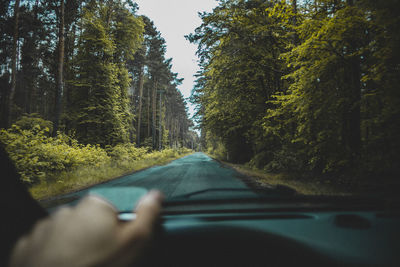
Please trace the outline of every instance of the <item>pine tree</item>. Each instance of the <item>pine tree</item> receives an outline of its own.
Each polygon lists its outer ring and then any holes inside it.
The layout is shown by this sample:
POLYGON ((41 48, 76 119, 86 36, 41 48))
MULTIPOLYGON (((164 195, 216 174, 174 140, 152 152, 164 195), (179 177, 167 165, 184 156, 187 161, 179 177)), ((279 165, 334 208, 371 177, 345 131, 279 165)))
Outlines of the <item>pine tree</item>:
POLYGON ((65 31, 65 7, 64 0, 60 0, 59 19, 58 45, 58 62, 56 80, 55 110, 55 114, 53 122, 54 127, 53 130, 53 135, 56 135, 59 128, 59 124, 62 106, 63 86, 64 67, 64 63, 65 31))
POLYGON ((14 6, 14 18, 13 37, 13 41, 11 61, 11 85, 10 90, 8 95, 7 108, 7 126, 11 126, 13 107, 17 81, 17 48, 18 44, 19 24, 19 18, 20 0, 16 0, 14 6))
POLYGON ((82 142, 103 145, 112 145, 129 141, 132 135, 133 125, 132 121, 133 117, 129 107, 128 89, 130 85, 130 79, 126 64, 127 60, 132 59, 135 51, 139 48, 142 41, 143 24, 140 19, 124 9, 121 2, 116 2, 104 4, 92 2, 85 7, 83 18, 83 30, 77 59, 78 71, 75 75, 79 78, 75 82, 74 91, 71 96, 73 105, 71 112, 73 112, 72 118, 76 123, 72 126, 76 130, 77 136, 82 142))

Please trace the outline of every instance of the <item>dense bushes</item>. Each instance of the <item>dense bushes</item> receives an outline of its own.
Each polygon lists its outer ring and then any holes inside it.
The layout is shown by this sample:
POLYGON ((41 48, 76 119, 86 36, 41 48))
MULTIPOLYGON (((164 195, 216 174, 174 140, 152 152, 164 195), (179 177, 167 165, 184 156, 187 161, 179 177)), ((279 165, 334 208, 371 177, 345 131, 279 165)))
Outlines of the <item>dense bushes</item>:
POLYGON ((81 145, 75 140, 61 133, 55 138, 49 136, 49 128, 42 128, 37 124, 31 129, 22 129, 19 125, 14 125, 8 130, 0 129, 0 141, 6 145, 6 149, 21 175, 21 179, 28 184, 34 184, 42 181, 44 182, 55 178, 59 173, 85 166, 99 166, 110 162, 111 158, 104 150, 97 146, 89 145, 81 145))
POLYGON ((122 167, 128 164, 133 160, 138 160, 143 159, 144 155, 148 152, 148 148, 138 148, 133 145, 133 144, 128 143, 126 144, 119 144, 113 147, 109 147, 106 149, 108 154, 112 159, 113 163, 122 167))
POLYGON ((155 151, 146 154, 142 157, 147 160, 151 159, 170 158, 176 157, 181 154, 191 153, 189 152, 193 151, 187 148, 183 148, 175 149, 168 148, 161 151, 155 151))
POLYGON ((180 154, 190 152, 186 149, 180 151, 169 149, 152 152, 145 148, 138 148, 131 144, 119 144, 113 147, 109 146, 104 149, 97 145, 85 145, 79 144, 77 140, 59 132, 56 137, 51 137, 50 132, 51 122, 38 118, 31 119, 26 116, 17 121, 10 129, 0 129, 0 143, 4 144, 8 153, 21 175, 22 181, 28 185, 53 182, 65 182, 62 177, 70 177, 64 173, 74 172, 79 169, 103 169, 117 168, 120 174, 127 171, 132 171, 138 167, 134 163, 141 160, 147 161, 151 160, 155 164, 162 158, 171 158, 176 157, 180 154))
POLYGON ((181 154, 185 154, 190 152, 190 149, 183 148, 179 149, 180 150, 168 148, 161 151, 152 151, 147 147, 143 147, 139 148, 134 146, 133 144, 128 143, 126 144, 120 144, 113 147, 109 147, 106 149, 108 154, 111 158, 111 165, 125 171, 134 170, 138 168, 138 166, 151 166, 157 164, 159 164, 161 159, 171 159, 177 157, 181 154), (139 164, 137 163, 143 160, 143 164, 139 164))

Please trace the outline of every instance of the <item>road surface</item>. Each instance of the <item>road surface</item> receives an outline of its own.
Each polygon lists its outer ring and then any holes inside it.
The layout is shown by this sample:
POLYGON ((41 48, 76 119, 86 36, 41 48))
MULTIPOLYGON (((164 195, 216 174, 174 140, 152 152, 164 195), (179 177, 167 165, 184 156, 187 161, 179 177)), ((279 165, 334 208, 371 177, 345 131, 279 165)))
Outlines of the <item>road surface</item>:
MULTIPOLYGON (((121 210, 129 205, 133 194, 138 192, 143 194, 148 190, 153 189, 157 189, 163 192, 167 199, 184 195, 190 193, 198 191, 218 188, 241 189, 249 189, 247 185, 239 178, 242 175, 230 168, 224 166, 203 153, 198 152, 173 161, 167 165, 161 166, 157 166, 122 177, 84 190, 66 195, 58 199, 58 203, 49 206, 56 206, 60 204, 71 203, 76 203, 77 200, 90 192, 100 193, 105 196, 110 200, 121 210), (137 188, 142 188, 142 191, 138 191, 137 188)), ((210 193, 217 194, 226 194, 226 192, 220 192, 216 191, 210 193)), ((232 194, 238 194, 238 192, 229 192, 232 194)))

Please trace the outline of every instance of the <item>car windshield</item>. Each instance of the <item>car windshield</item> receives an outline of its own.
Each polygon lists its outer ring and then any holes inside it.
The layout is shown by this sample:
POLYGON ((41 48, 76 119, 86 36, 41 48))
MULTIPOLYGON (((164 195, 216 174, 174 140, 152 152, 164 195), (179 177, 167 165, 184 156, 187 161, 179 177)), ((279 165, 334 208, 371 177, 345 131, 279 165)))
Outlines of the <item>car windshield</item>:
POLYGON ((157 189, 163 192, 168 204, 189 203, 194 207, 203 201, 254 201, 269 202, 284 201, 301 202, 308 196, 307 201, 321 202, 321 197, 333 201, 358 197, 377 200, 398 198, 400 166, 400 4, 396 1, 355 0, 289 1, 245 0, 179 0, 39 1, 3 1, 0 5, 0 141, 20 174, 19 178, 37 200, 49 209, 68 203, 72 204, 88 194, 96 194, 109 200, 121 211, 130 211, 140 198, 150 190, 157 189))

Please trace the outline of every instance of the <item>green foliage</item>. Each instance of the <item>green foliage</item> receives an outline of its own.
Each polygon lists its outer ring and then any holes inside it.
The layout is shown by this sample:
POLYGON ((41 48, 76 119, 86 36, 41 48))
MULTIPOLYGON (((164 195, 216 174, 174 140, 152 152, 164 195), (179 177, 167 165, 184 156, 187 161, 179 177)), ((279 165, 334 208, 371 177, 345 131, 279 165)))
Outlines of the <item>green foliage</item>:
POLYGON ((156 162, 162 159, 166 159, 171 158, 169 159, 176 158, 178 155, 183 154, 181 155, 187 154, 192 152, 192 150, 187 148, 182 148, 176 149, 168 148, 161 151, 155 151, 144 154, 143 159, 145 159, 147 163, 148 162, 152 161, 152 160, 156 162))
POLYGON ((121 1, 110 1, 113 3, 103 3, 92 1, 84 8, 82 18, 83 32, 80 38, 78 53, 75 59, 75 79, 70 81, 71 87, 70 104, 68 108, 68 125, 75 130, 78 140, 83 143, 99 144, 103 147, 131 141, 134 137, 133 115, 129 106, 128 91, 131 79, 126 65, 128 60, 133 59, 134 52, 139 49, 143 40, 143 24, 141 19, 135 16, 125 9, 121 1))
MULTIPOLYGON (((285 77, 290 83, 287 91, 273 95, 274 100, 270 101, 274 106, 268 110, 264 123, 265 130, 269 134, 276 134, 287 147, 295 144, 296 150, 292 153, 295 157, 309 159, 304 164, 303 168, 319 172, 346 171, 360 165, 361 153, 361 122, 362 102, 369 95, 360 93, 367 91, 367 83, 361 84, 362 73, 367 73, 370 65, 362 61, 363 58, 371 58, 369 51, 372 40, 368 33, 373 31, 373 24, 368 17, 369 10, 365 10, 360 6, 344 6, 336 7, 335 13, 322 15, 319 10, 317 17, 314 13, 304 16, 296 31, 301 38, 301 43, 288 52, 282 55, 293 69, 290 74, 285 77)), ((316 9, 326 7, 326 3, 321 3, 316 9)))
POLYGON ((63 134, 59 134, 56 138, 49 137, 49 128, 42 129, 39 125, 35 125, 32 129, 23 129, 14 124, 9 130, 0 129, 0 142, 6 145, 6 149, 20 174, 22 181, 28 184, 43 183, 56 179, 61 172, 69 171, 83 166, 87 167, 94 166, 98 167, 109 162, 110 158, 104 150, 97 146, 87 145, 81 145, 75 140, 63 134))
POLYGON ((108 146, 104 149, 97 145, 82 145, 76 140, 60 132, 56 137, 51 137, 49 128, 43 128, 36 122, 47 125, 52 123, 33 115, 31 118, 23 117, 10 128, 0 130, 0 143, 4 144, 9 155, 21 176, 22 181, 27 185, 37 187, 41 194, 45 195, 62 192, 57 190, 70 190, 78 188, 83 185, 87 185, 112 178, 130 172, 157 164, 161 164, 167 161, 189 153, 192 151, 184 148, 178 150, 174 149, 166 149, 162 151, 150 151, 146 148, 138 148, 129 143, 113 146, 108 146), (57 187, 56 192, 49 191, 43 192, 42 188, 49 185, 57 187), (85 174, 93 176, 88 178, 85 174), (18 126, 23 125, 25 129, 18 126))
POLYGON ((361 81, 365 84, 365 92, 362 101, 362 111, 363 121, 361 127, 363 134, 363 138, 365 158, 362 167, 367 171, 376 175, 383 173, 388 173, 396 177, 400 171, 400 156, 398 152, 400 149, 400 119, 400 90, 398 90, 400 82, 399 68, 400 56, 399 50, 400 44, 400 18, 398 15, 400 11, 400 3, 394 0, 382 1, 376 1, 366 0, 362 2, 362 8, 370 12, 370 34, 375 38, 367 45, 368 56, 366 60, 367 67, 361 81))
MULTIPOLYGON (((44 183, 36 184, 29 190, 36 199, 42 199, 74 191, 118 177, 129 174, 136 171, 156 165, 162 165, 170 162, 170 161, 186 155, 192 152, 190 149, 183 149, 175 150, 167 149, 166 151, 160 152, 149 153, 139 159, 133 160, 126 160, 121 163, 114 160, 111 163, 102 165, 98 167, 87 166, 61 173, 58 177, 57 182, 44 183)), ((122 150, 126 150, 123 147, 122 150)), ((121 150, 120 148, 116 150, 121 150)))
POLYGON ((110 147, 106 148, 109 156, 113 159, 112 160, 113 165, 117 166, 122 169, 127 170, 131 169, 131 165, 133 161, 135 161, 142 160, 146 154, 148 152, 146 148, 138 148, 133 145, 134 144, 127 143, 125 144, 119 144, 113 147, 110 147))
POLYGON ((202 116, 201 120, 203 129, 211 131, 213 135, 220 137, 229 156, 230 160, 242 162, 250 159, 254 152, 258 153, 260 149, 259 144, 263 136, 263 130, 260 123, 268 106, 266 102, 271 94, 281 87, 281 81, 283 62, 279 57, 280 53, 285 51, 285 41, 280 38, 282 29, 276 25, 268 15, 269 2, 263 1, 250 1, 236 0, 223 2, 211 13, 205 13, 201 15, 204 24, 195 30, 195 34, 188 36, 189 40, 199 45, 198 53, 201 61, 202 72, 192 98, 194 102, 201 105, 198 114, 202 116))
POLYGON ((393 175, 400 172, 398 165, 400 144, 400 113, 399 74, 400 20, 398 14, 400 7, 398 1, 304 1, 300 3, 283 1, 233 0, 223 1, 210 13, 200 14, 204 23, 187 38, 197 44, 201 70, 191 100, 198 105, 197 118, 201 123, 203 137, 210 152, 215 153, 234 162, 247 160, 251 166, 277 172, 279 171, 348 174, 372 173, 393 175))
POLYGON ((151 20, 145 16, 141 16, 145 26, 143 47, 135 53, 135 59, 128 65, 134 76, 132 102, 136 106, 134 111, 138 129, 136 130, 138 146, 145 146, 154 149, 164 148, 168 145, 172 147, 187 146, 191 142, 189 133, 189 128, 193 124, 188 118, 187 109, 185 100, 178 88, 183 79, 178 79, 178 74, 172 72, 172 59, 165 59, 166 48, 166 44, 164 39, 151 20), (161 125, 161 134, 160 131, 160 123, 161 125))
MULTIPOLYGON (((298 157, 298 153, 288 149, 282 149, 273 153, 272 160, 268 161, 267 160, 268 164, 264 166, 264 170, 276 173, 283 172, 298 173, 304 170, 304 162, 298 157)), ((250 163, 250 167, 251 166, 257 167, 255 163, 260 156, 256 155, 250 163)), ((258 166, 262 166, 262 162, 260 159, 258 162, 258 166)), ((265 163, 267 161, 264 161, 264 165, 265 163)))
POLYGON ((65 1, 65 12, 60 12, 60 2, 48 1, 20 1, 18 34, 14 30, 15 17, 13 9, 15 1, 3 1, 0 5, 0 129, 0 142, 4 143, 24 182, 29 186, 36 197, 46 197, 74 190, 156 164, 161 164, 189 152, 186 150, 168 150, 160 152, 151 152, 147 150, 170 145, 176 147, 187 146, 196 138, 188 133, 192 125, 188 117, 185 100, 177 87, 182 81, 171 70, 171 59, 165 59, 165 41, 148 17, 136 15, 137 5, 129 1, 120 0, 98 1, 79 1, 65 1), (138 134, 135 121, 138 110, 138 100, 136 87, 139 77, 143 78, 145 91, 140 100, 143 105, 141 128, 142 140, 146 140, 144 148, 137 148, 133 144, 138 134), (15 96, 9 103, 11 74, 16 74, 15 96), (13 56, 13 38, 18 35, 18 56, 13 56), (63 30, 65 39, 62 46, 57 40, 63 30), (53 133, 53 126, 50 120, 56 121, 57 133, 53 133), (10 63, 15 61, 18 68, 13 70, 10 63), (164 93, 159 106, 159 90, 164 93), (156 143, 160 135, 162 144, 156 143), (144 114, 145 104, 149 113, 144 114), (158 130, 161 123, 162 133, 158 130), (63 64, 63 71, 58 71, 63 64))
MULTIPOLYGON (((6 1, 0 4, 0 63, 2 70, 0 74, 0 128, 7 128, 23 115, 31 123, 47 127, 52 131, 52 127, 30 119, 39 116, 55 122, 56 131, 72 134, 82 144, 98 144, 103 148, 137 141, 139 147, 146 138, 151 137, 151 144, 145 144, 153 149, 168 146, 187 146, 195 139, 188 133, 192 124, 188 117, 185 99, 177 88, 182 82, 172 70, 171 59, 165 59, 166 44, 161 34, 150 19, 136 14, 138 6, 134 2, 122 0, 94 1, 80 0, 76 1, 65 1, 65 12, 61 12, 60 2, 48 1, 21 1, 19 10, 18 45, 18 58, 12 59, 14 31, 14 9, 15 1, 6 1), (11 73, 16 73, 16 85, 14 98, 8 106, 11 87, 11 73), (12 71, 10 62, 15 62, 18 67, 16 71, 12 71), (61 27, 63 27, 65 40, 61 42, 61 27), (161 104, 159 104, 159 92, 162 92, 161 104), (163 129, 159 133, 159 123, 163 129), (64 49, 59 51, 62 42, 64 49)), ((31 126, 22 124, 21 129, 31 126)))
POLYGON ((51 134, 53 130, 53 123, 50 121, 44 120, 39 114, 35 113, 30 113, 32 114, 25 114, 18 119, 15 123, 16 126, 23 130, 31 130, 38 126, 42 129, 48 129, 48 130, 51 134))
MULTIPOLYGON (((212 137, 210 136, 206 139, 208 140, 207 145, 207 153, 210 154, 218 159, 223 160, 228 160, 228 154, 226 149, 224 145, 220 139, 216 137, 212 137)), ((209 133, 208 131, 208 135, 211 135, 210 131, 209 133)))

